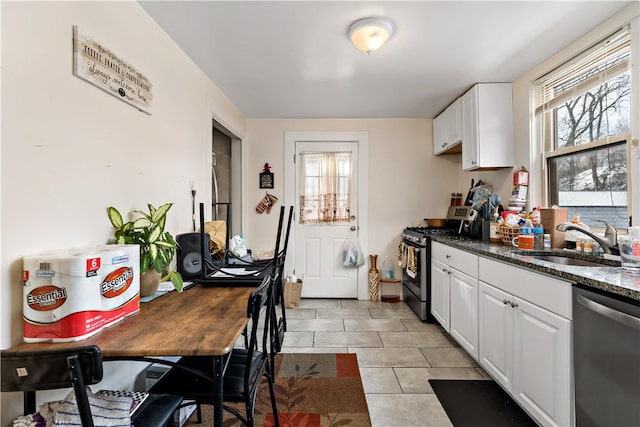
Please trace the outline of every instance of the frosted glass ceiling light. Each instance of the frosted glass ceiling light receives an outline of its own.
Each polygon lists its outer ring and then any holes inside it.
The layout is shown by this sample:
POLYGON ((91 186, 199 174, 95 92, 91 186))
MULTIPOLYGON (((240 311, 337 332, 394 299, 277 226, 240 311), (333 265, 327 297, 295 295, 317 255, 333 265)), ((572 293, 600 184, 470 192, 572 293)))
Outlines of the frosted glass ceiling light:
POLYGON ((369 53, 377 50, 383 46, 386 41, 394 34, 394 28, 393 24, 389 19, 381 17, 370 17, 358 20, 352 23, 348 29, 348 37, 357 49, 363 52, 369 53))

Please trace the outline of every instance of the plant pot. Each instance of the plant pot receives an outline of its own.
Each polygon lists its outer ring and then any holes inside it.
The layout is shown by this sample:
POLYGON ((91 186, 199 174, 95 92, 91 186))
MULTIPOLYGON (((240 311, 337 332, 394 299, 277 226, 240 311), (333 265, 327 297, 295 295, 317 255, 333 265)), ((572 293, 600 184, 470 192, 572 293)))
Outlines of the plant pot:
POLYGON ((143 297, 149 296, 155 294, 159 287, 161 276, 161 274, 152 269, 148 270, 140 276, 140 296, 143 297))

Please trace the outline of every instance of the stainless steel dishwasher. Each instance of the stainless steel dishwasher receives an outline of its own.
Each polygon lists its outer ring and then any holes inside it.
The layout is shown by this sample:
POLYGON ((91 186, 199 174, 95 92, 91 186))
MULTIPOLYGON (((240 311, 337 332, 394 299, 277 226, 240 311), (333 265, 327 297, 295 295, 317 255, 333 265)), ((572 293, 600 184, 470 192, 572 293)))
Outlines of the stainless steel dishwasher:
POLYGON ((627 302, 573 286, 573 335, 576 427, 598 426, 605 427, 640 427, 640 306, 634 301, 627 302))

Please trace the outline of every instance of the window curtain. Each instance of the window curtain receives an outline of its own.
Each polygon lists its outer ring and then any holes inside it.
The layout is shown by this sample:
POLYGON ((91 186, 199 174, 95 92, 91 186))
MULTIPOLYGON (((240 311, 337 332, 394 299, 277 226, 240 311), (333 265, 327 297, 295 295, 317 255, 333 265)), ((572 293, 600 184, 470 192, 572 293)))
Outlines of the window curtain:
POLYGON ((351 158, 351 152, 304 152, 299 155, 301 160, 300 205, 300 211, 299 220, 301 224, 341 223, 350 222, 350 192, 351 158))

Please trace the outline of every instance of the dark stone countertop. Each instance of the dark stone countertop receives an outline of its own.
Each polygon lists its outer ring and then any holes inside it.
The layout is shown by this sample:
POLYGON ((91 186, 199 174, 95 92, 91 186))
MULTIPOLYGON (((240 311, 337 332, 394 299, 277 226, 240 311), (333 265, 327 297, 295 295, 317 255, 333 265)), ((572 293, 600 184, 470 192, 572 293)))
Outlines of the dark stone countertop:
MULTIPOLYGON (((517 253, 516 248, 500 243, 486 243, 460 236, 436 236, 431 238, 441 243, 486 257, 516 265, 572 282, 604 291, 614 296, 621 296, 640 302, 640 275, 633 275, 621 269, 619 262, 608 260, 601 261, 610 264, 599 267, 591 267, 563 265, 533 258, 529 256, 517 253)), ((590 258, 567 252, 563 252, 564 256, 586 259, 590 258)), ((561 250, 554 250, 549 252, 561 252, 561 250)))

